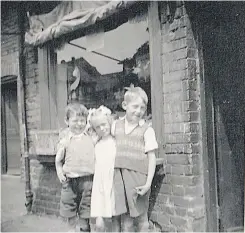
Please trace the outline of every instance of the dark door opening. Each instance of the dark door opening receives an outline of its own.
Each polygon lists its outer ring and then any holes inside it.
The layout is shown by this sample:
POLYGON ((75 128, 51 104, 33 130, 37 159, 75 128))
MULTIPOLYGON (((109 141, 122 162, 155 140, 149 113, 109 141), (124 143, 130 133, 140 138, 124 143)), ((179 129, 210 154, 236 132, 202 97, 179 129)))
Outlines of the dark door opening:
POLYGON ((2 105, 1 112, 2 119, 1 122, 1 127, 2 131, 1 135, 2 139, 1 138, 2 144, 1 157, 2 163, 2 173, 7 173, 13 175, 20 175, 21 167, 21 158, 20 143, 19 126, 18 115, 17 92, 17 81, 8 83, 1 85, 1 99, 2 97, 1 104, 2 105))
POLYGON ((220 231, 243 231, 244 225, 244 144, 245 94, 245 89, 244 74, 245 68, 244 61, 245 47, 239 28, 233 24, 227 24, 223 22, 214 28, 207 30, 203 37, 203 50, 205 73, 205 78, 210 84, 211 90, 206 90, 212 92, 213 100, 213 110, 214 114, 213 131, 215 135, 214 141, 215 147, 215 157, 217 169, 217 197, 219 206, 218 213, 220 231))

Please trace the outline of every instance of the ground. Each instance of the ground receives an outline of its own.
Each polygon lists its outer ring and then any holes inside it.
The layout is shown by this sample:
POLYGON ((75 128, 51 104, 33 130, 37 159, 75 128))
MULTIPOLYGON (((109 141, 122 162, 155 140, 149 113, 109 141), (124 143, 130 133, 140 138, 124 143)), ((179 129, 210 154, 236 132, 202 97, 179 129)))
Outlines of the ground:
POLYGON ((25 207, 25 183, 20 180, 20 176, 1 175, 1 232, 61 232, 68 231, 67 226, 58 218, 54 216, 42 215, 44 216, 31 215, 27 215, 25 207))
MULTIPOLYGON (((21 181, 20 176, 6 175, 2 175, 1 178, 1 232, 65 232, 69 231, 68 227, 58 218, 54 216, 46 215, 39 216, 33 214, 27 215, 25 207, 25 182, 21 181)), ((150 222, 150 227, 151 231, 160 232, 160 228, 156 225, 150 222)))

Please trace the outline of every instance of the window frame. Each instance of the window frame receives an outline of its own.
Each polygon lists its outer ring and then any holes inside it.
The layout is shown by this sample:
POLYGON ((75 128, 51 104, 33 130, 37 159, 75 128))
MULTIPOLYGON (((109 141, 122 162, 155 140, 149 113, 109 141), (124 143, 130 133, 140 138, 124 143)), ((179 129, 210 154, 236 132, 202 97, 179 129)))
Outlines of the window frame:
MULTIPOLYGON (((151 87, 151 97, 152 119, 152 124, 155 131, 157 140, 159 145, 159 149, 156 156, 163 159, 165 146, 164 125, 164 105, 163 84, 162 61, 161 57, 162 51, 158 48, 162 48, 161 41, 161 29, 158 5, 160 3, 153 1, 151 1, 148 6, 149 37, 150 61, 151 87)), ((39 47, 38 56, 40 88, 41 102, 41 129, 57 129, 60 123, 56 123, 61 121, 59 116, 62 114, 62 107, 65 107, 67 101, 63 98, 60 106, 57 105, 57 98, 59 98, 57 93, 61 93, 66 89, 60 85, 60 90, 57 91, 57 76, 61 75, 56 75, 57 69, 56 59, 54 50, 51 45, 51 43, 47 43, 40 49, 39 47)), ((58 80, 62 81, 63 76, 58 78, 58 80)), ((63 68, 65 73, 65 65, 63 68)))
POLYGON ((57 129, 57 94, 56 87, 57 81, 56 68, 56 64, 55 54, 52 47, 50 43, 46 43, 42 48, 38 48, 38 59, 39 81, 40 102, 41 116, 41 130, 50 130, 57 129))

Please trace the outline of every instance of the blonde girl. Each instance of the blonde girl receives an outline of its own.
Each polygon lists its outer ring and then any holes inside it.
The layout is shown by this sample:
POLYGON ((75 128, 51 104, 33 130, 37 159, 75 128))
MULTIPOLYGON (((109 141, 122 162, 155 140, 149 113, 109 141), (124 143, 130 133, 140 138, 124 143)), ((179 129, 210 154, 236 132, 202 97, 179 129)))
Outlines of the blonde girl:
POLYGON ((90 122, 91 126, 98 136, 98 140, 95 146, 95 171, 92 190, 91 205, 91 217, 96 219, 95 231, 101 232, 106 231, 107 227, 108 219, 110 222, 112 218, 112 232, 119 232, 119 222, 115 216, 115 203, 113 183, 114 170, 114 166, 116 151, 116 145, 114 139, 111 134, 111 127, 112 119, 111 112, 107 107, 102 106, 97 109, 92 110, 90 118, 90 122))

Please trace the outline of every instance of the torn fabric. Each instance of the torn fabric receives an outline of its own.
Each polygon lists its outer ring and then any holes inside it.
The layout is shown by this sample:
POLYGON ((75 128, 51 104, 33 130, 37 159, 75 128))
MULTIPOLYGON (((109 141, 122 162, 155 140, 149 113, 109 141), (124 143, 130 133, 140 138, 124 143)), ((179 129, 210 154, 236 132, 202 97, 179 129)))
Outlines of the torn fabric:
POLYGON ((79 29, 85 28, 94 24, 99 21, 104 19, 112 15, 122 9, 127 8, 135 2, 133 1, 74 1, 66 2, 64 1, 55 8, 54 10, 47 14, 33 16, 29 16, 30 30, 26 32, 25 39, 26 43, 34 46, 43 44, 48 41, 58 38, 63 35, 79 29))

